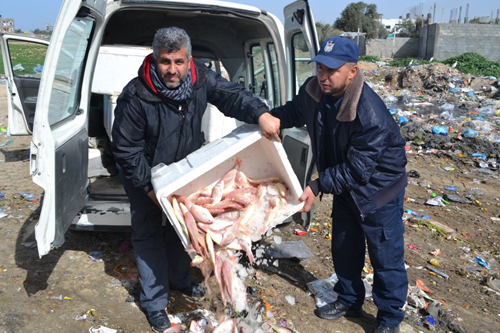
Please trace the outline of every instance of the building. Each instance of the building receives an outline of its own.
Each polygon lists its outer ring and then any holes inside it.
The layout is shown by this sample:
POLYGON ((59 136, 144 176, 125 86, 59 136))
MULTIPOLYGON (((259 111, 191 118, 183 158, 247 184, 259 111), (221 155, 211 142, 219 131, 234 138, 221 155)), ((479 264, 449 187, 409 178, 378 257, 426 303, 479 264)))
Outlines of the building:
POLYGON ((0 15, 1 32, 4 33, 14 33, 15 31, 15 26, 14 19, 12 18, 2 18, 0 15))
POLYGON ((402 24, 402 19, 400 18, 398 19, 380 19, 380 21, 382 24, 387 30, 387 31, 392 32, 399 30, 402 24))

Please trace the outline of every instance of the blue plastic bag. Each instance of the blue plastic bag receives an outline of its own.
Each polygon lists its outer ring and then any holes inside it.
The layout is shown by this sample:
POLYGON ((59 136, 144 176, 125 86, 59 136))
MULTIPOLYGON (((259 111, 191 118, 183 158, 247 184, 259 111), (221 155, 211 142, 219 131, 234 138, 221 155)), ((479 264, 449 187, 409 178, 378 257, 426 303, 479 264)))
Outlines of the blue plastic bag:
POLYGON ((486 160, 487 156, 485 154, 479 153, 474 153, 470 156, 475 157, 479 157, 479 160, 483 160, 482 161, 486 160))
POLYGON ((446 127, 442 126, 437 126, 433 128, 432 131, 434 134, 438 134, 443 136, 447 136, 448 135, 448 131, 446 127))
POLYGON ((479 133, 474 130, 469 128, 467 129, 460 134, 463 136, 469 138, 474 138, 478 137, 479 133))
POLYGON ((398 124, 400 125, 406 123, 408 123, 408 119, 406 117, 402 116, 398 116, 398 124))
POLYGON ((478 256, 476 256, 475 261, 479 263, 482 266, 488 269, 489 271, 490 267, 489 263, 482 258, 478 256))

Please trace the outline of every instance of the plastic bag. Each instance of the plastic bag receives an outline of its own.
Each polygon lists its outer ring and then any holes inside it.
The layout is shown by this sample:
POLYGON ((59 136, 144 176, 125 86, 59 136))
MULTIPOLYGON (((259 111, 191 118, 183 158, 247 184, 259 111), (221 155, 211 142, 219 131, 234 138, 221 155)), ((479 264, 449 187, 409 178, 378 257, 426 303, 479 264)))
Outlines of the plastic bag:
POLYGON ((474 138, 478 137, 479 133, 474 130, 470 128, 467 129, 461 133, 462 136, 468 138, 474 138))
POLYGON ((432 130, 432 131, 434 134, 438 134, 443 136, 447 136, 448 135, 448 131, 446 127, 442 126, 435 126, 432 130))

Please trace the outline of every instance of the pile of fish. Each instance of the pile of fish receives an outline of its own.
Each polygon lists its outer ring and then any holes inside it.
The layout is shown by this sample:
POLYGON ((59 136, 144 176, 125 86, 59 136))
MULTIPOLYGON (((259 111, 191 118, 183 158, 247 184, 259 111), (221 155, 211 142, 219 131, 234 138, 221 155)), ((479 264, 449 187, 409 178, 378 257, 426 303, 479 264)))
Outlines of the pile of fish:
POLYGON ((186 249, 193 259, 192 265, 199 267, 205 278, 205 284, 209 293, 215 295, 209 286, 208 280, 213 274, 220 290, 219 294, 225 307, 230 303, 236 312, 241 312, 247 308, 246 288, 244 282, 246 270, 239 264, 240 250, 245 252, 251 264, 256 260, 251 250, 252 242, 260 239, 269 229, 281 223, 288 217, 299 210, 302 205, 289 203, 289 192, 287 186, 277 177, 271 177, 263 179, 252 179, 248 177, 240 170, 242 161, 237 158, 235 164, 224 176, 214 183, 186 196, 173 194, 167 198, 184 233, 189 241, 189 245, 186 249))

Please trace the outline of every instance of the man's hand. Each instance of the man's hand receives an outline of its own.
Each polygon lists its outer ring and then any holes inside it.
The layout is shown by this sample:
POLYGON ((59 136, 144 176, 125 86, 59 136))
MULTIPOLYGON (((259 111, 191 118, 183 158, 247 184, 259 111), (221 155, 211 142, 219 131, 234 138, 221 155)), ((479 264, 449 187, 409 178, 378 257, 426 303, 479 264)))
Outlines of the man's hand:
POLYGON ((281 142, 281 140, 279 136, 280 130, 280 119, 273 116, 269 113, 266 112, 260 116, 258 120, 261 132, 262 132, 263 136, 267 138, 268 140, 272 140, 274 138, 277 142, 281 142))
POLYGON ((161 205, 158 200, 156 196, 154 191, 151 191, 147 193, 148 197, 159 207, 162 208, 161 205))
POLYGON ((298 199, 299 202, 305 202, 305 203, 304 207, 298 212, 309 212, 314 202, 316 197, 310 187, 311 186, 307 186, 304 191, 303 193, 298 199))

